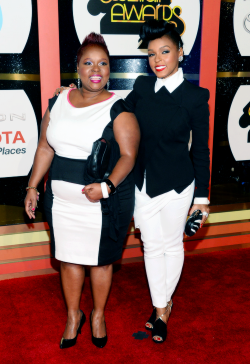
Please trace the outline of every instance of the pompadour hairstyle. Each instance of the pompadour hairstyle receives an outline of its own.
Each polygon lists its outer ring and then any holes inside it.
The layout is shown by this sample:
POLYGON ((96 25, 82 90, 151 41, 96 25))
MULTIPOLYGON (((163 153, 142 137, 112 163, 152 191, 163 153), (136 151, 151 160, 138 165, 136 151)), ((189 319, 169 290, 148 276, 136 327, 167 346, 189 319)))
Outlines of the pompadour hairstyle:
POLYGON ((176 31, 175 26, 173 23, 169 23, 164 20, 160 20, 152 19, 147 21, 141 26, 139 34, 140 38, 139 41, 142 40, 142 43, 139 48, 147 48, 150 41, 160 38, 165 35, 169 37, 177 47, 178 49, 182 47, 183 47, 183 42, 178 32, 176 31))
POLYGON ((110 57, 108 49, 105 41, 102 35, 93 32, 86 36, 77 52, 77 64, 79 64, 81 58, 84 50, 87 46, 92 45, 97 45, 103 48, 103 49, 106 53, 109 59, 109 57, 110 57))

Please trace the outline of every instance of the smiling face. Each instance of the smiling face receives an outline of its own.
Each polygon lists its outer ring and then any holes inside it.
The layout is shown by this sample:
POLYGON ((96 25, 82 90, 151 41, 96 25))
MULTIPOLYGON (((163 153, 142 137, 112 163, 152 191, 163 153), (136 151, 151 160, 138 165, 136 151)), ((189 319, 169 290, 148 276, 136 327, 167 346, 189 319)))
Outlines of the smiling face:
POLYGON ((177 45, 167 36, 163 35, 161 38, 158 38, 149 42, 148 49, 149 64, 152 70, 158 78, 166 78, 172 75, 178 71, 179 60, 178 62, 179 56, 183 56, 183 48, 178 49, 177 45))
POLYGON ((82 82, 82 87, 89 91, 93 91, 93 92, 102 90, 106 85, 110 75, 110 71, 109 60, 108 56, 102 47, 98 45, 88 45, 84 50, 81 57, 78 65, 77 66, 77 70, 79 75, 82 82))

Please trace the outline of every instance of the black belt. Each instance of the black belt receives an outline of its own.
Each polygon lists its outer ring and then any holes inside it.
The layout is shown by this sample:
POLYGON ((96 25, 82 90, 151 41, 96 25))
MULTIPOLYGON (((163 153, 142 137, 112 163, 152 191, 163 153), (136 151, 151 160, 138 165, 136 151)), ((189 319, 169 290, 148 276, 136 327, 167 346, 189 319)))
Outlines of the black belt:
POLYGON ((87 184, 84 179, 84 173, 86 162, 86 160, 82 159, 74 159, 62 157, 55 154, 54 158, 52 162, 49 174, 49 177, 53 180, 59 180, 63 181, 82 185, 86 185, 87 184))

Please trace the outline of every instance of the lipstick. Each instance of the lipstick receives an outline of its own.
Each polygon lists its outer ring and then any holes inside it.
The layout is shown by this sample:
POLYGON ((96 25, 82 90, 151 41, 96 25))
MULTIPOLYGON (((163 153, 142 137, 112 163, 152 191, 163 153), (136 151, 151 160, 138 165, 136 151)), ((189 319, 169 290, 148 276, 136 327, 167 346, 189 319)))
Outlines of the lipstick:
POLYGON ((102 76, 98 75, 94 75, 90 77, 91 82, 96 83, 97 83, 101 82, 102 76))
POLYGON ((157 66, 155 68, 157 72, 159 72, 163 71, 166 67, 167 66, 161 65, 157 66))

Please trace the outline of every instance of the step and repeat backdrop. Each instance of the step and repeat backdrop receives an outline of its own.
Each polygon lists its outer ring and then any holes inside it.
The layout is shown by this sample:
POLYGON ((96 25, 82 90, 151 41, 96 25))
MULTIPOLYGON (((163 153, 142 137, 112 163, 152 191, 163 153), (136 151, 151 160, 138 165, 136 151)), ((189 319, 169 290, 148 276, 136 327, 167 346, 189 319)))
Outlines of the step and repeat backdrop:
MULTIPOLYGON (((73 82, 79 87, 76 70, 76 52, 85 36, 92 31, 102 33, 107 43, 111 56, 111 75, 108 88, 125 97, 132 88, 135 80, 140 74, 151 76, 145 49, 140 48, 138 33, 141 25, 144 21, 151 18, 162 19, 173 22, 182 36, 184 43, 184 60, 181 65, 187 79, 198 85, 199 81, 202 11, 202 0, 59 0, 58 4, 59 12, 59 27, 61 84, 66 86, 73 82)), ((8 225, 28 222, 24 215, 23 201, 38 140, 41 117, 41 100, 40 87, 37 6, 37 0, 0 0, 0 156, 1 160, 0 177, 0 225, 8 225)), ((231 204, 250 201, 250 41, 250 0, 221 1, 221 11, 217 85, 211 198, 211 204, 231 204)), ((43 192, 40 200, 36 222, 43 221, 43 192)), ((39 188, 42 193, 43 184, 39 188)))
POLYGON ((212 167, 212 177, 211 200, 212 204, 233 204, 245 202, 250 202, 250 0, 237 0, 235 1, 221 1, 221 7, 218 58, 218 66, 216 96, 216 104, 214 138, 213 162, 212 167))

